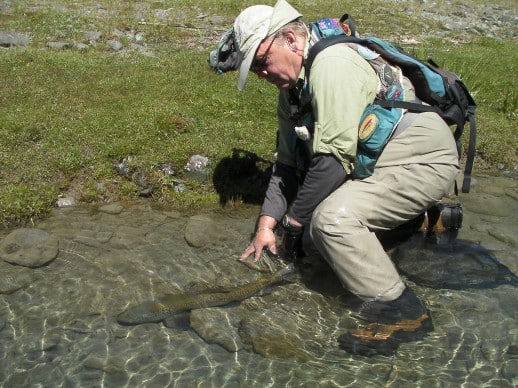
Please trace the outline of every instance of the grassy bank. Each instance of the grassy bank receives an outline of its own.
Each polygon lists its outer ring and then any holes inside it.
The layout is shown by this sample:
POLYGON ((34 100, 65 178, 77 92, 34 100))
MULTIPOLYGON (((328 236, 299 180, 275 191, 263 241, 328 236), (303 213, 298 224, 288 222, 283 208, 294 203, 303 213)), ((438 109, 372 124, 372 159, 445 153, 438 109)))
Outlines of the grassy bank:
MULTIPOLYGON (((211 158, 213 168, 230 156, 234 148, 251 151, 266 160, 272 160, 275 141, 275 111, 276 89, 252 77, 243 93, 236 91, 237 74, 216 75, 208 70, 207 57, 222 31, 228 27, 241 8, 255 2, 210 0, 192 1, 107 2, 104 6, 86 1, 67 2, 23 1, 18 1, 0 15, 0 30, 28 34, 32 40, 28 46, 0 49, 0 222, 5 226, 12 226, 45 216, 54 205, 58 196, 71 193, 82 202, 96 203, 137 198, 141 192, 138 182, 120 175, 113 166, 130 155, 130 167, 145 174, 155 187, 153 199, 157 204, 186 208, 215 205, 221 199, 211 182, 185 179, 182 169, 192 154, 202 154, 211 158), (88 44, 87 48, 53 49, 46 45, 54 41, 88 44), (169 163, 179 172, 174 178, 166 176, 155 168, 162 163, 169 163), (93 45, 85 38, 84 31, 99 31, 102 35, 93 45), (118 39, 125 47, 116 53, 106 43, 111 39, 118 39), (181 181, 188 189, 182 192, 173 189, 175 181, 181 181), (134 37, 138 31, 145 39, 136 46, 134 37)), ((496 39, 449 33, 439 40, 427 31, 439 28, 433 21, 416 20, 415 13, 401 12, 402 4, 374 2, 364 5, 323 1, 316 5, 301 1, 292 1, 309 20, 328 15, 340 15, 346 11, 355 14, 361 30, 404 43, 411 36, 420 37, 409 48, 420 56, 430 55, 439 63, 461 75, 473 91, 478 104, 479 135, 477 149, 476 169, 512 168, 516 164, 518 101, 518 80, 512 70, 518 60, 516 39, 496 39), (379 21, 380 12, 388 16, 379 21)))

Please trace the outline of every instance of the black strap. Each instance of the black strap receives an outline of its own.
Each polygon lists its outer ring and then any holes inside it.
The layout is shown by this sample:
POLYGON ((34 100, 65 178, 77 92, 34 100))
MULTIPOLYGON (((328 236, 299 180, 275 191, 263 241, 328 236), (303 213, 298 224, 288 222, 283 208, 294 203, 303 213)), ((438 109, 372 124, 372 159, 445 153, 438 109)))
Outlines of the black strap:
POLYGON ((359 38, 353 36, 337 35, 325 38, 318 41, 311 47, 308 53, 305 63, 306 79, 309 81, 310 70, 313 62, 318 53, 328 47, 338 43, 345 43, 349 42, 356 43, 360 43, 362 40, 359 38))
POLYGON ((376 104, 386 108, 399 108, 406 109, 409 111, 418 113, 425 112, 433 112, 440 113, 441 109, 437 106, 427 105, 420 102, 405 101, 387 100, 377 99, 373 102, 376 104))
POLYGON ((473 112, 468 113, 468 118, 470 125, 470 133, 468 146, 466 163, 463 181, 462 190, 463 193, 469 193, 471 181, 471 175, 474 162, 476 147, 476 122, 475 120, 474 109, 473 112))
POLYGON ((346 35, 355 36, 356 34, 356 25, 355 21, 352 17, 352 16, 346 13, 341 17, 339 21, 343 28, 346 35), (345 25, 347 26, 345 29, 344 26, 345 25), (347 28, 348 26, 348 31, 346 31, 347 28))

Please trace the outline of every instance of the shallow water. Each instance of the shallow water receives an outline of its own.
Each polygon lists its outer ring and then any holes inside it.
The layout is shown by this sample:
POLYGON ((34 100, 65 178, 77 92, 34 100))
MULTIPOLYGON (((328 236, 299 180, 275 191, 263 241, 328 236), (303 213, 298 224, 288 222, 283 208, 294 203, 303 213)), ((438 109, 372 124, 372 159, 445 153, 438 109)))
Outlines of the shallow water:
POLYGON ((336 338, 356 323, 351 314, 355 300, 344 291, 326 264, 317 257, 310 256, 301 279, 274 287, 267 293, 225 306, 195 310, 181 322, 170 321, 122 327, 115 320, 116 315, 131 305, 170 293, 206 287, 237 285, 255 279, 261 275, 237 262, 253 228, 257 208, 243 206, 218 210, 194 216, 152 209, 147 202, 98 209, 72 208, 56 210, 50 218, 34 226, 59 239, 59 255, 47 265, 31 269, 1 262, 0 285, 5 290, 0 295, 0 387, 43 386, 117 387, 124 386, 197 386, 205 387, 266 386, 459 387, 513 387, 518 385, 518 295, 513 276, 518 272, 518 182, 511 178, 476 177, 471 194, 460 196, 464 209, 464 224, 451 250, 427 245, 417 236, 393 250, 394 258, 406 278, 431 311, 435 330, 422 341, 402 345, 394 356, 361 357, 348 354, 338 348, 336 338))

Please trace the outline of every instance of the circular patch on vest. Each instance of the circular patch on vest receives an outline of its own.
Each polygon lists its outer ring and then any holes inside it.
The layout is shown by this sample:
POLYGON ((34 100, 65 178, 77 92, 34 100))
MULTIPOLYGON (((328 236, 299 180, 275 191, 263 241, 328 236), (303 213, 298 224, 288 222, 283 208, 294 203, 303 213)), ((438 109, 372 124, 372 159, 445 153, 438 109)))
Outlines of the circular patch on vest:
POLYGON ((359 139, 363 140, 369 137, 377 126, 378 124, 378 118, 375 114, 371 113, 371 114, 367 115, 361 124, 359 128, 359 130, 358 135, 359 139))

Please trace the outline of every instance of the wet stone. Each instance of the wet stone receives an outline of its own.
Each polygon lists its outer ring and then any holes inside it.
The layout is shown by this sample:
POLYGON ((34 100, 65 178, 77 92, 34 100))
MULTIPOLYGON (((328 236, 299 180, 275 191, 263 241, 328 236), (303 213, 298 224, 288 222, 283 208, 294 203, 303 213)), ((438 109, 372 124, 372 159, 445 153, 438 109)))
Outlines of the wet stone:
POLYGON ((513 230, 509 230, 508 228, 495 226, 491 228, 488 228, 488 234, 500 241, 506 243, 504 244, 510 245, 514 247, 518 247, 518 236, 516 236, 513 232, 513 230))
POLYGON ((41 341, 41 349, 45 351, 47 351, 55 349, 59 344, 61 340, 61 332, 56 329, 48 332, 44 335, 41 341))
POLYGON ((471 196, 467 195, 463 197, 462 202, 465 207, 470 209, 470 211, 478 214, 501 217, 505 218, 513 214, 509 214, 510 203, 508 207, 506 201, 512 202, 510 197, 499 195, 483 194, 479 195, 475 196, 476 195, 471 196))
POLYGON ((109 214, 116 215, 120 214, 123 210, 124 209, 122 205, 118 204, 114 203, 116 204, 111 204, 105 205, 99 208, 99 211, 109 214))
POLYGON ((514 188, 508 188, 505 190, 505 194, 513 199, 513 200, 518 201, 518 189, 514 188))
POLYGON ((216 225, 214 221, 209 217, 204 215, 195 215, 190 218, 187 224, 185 231, 185 239, 189 245, 198 248, 202 247, 213 241, 214 238, 217 234, 216 225))
POLYGON ((518 344, 511 344, 513 345, 509 345, 506 351, 506 354, 512 357, 518 357, 518 344))
POLYGON ((5 261, 10 263, 32 268, 39 267, 49 263, 57 257, 58 253, 58 239, 46 232, 38 229, 22 228, 13 231, 0 242, 0 258, 5 261))
POLYGON ((100 370, 109 374, 124 373, 124 368, 119 365, 115 362, 108 360, 103 359, 93 356, 86 359, 83 363, 84 367, 91 369, 100 370))
POLYGON ((113 237, 113 232, 108 232, 99 231, 101 232, 83 230, 78 235, 74 237, 74 241, 81 243, 88 246, 93 246, 95 247, 108 242, 113 237))
POLYGON ((502 368, 502 376, 509 380, 514 381, 518 378, 518 359, 512 359, 505 361, 502 368))
POLYGON ((233 314, 232 309, 212 308, 192 310, 190 319, 191 326, 205 342, 212 344, 218 344, 230 352, 236 352, 242 349, 243 345, 236 328, 239 324, 239 317, 235 314, 233 314))
POLYGON ((240 326, 239 332, 242 340, 252 346, 254 351, 266 358, 271 358, 294 359, 300 362, 307 362, 311 357, 300 345, 300 339, 297 335, 297 330, 291 330, 284 325, 285 322, 271 320, 260 315, 253 314, 255 316, 245 319, 240 326))
POLYGON ((429 242, 422 235, 416 235, 396 248, 392 255, 392 257, 400 271, 413 281, 419 284, 437 288, 463 289, 468 288, 490 288, 504 284, 518 284, 518 278, 509 268, 502 264, 498 260, 491 252, 475 242, 465 241, 460 239, 438 243, 429 242))

